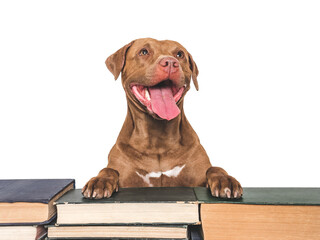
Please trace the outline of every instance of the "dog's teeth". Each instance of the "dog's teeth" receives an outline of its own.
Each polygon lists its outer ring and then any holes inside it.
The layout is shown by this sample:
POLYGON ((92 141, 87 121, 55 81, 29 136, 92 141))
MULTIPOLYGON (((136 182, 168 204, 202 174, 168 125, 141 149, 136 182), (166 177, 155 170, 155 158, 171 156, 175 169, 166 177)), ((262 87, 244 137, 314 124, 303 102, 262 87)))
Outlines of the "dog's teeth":
POLYGON ((151 100, 148 89, 146 87, 145 90, 145 96, 148 101, 150 101, 151 100))

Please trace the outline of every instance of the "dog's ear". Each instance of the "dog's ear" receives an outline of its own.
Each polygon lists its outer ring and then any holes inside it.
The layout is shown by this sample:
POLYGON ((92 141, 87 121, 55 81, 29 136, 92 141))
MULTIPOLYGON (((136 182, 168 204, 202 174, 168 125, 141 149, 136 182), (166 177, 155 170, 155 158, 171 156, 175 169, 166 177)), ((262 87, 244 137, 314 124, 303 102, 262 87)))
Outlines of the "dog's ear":
POLYGON ((114 76, 114 77, 116 81, 120 74, 123 69, 125 64, 126 54, 129 48, 133 43, 135 41, 133 41, 131 42, 120 49, 110 56, 109 56, 105 62, 107 67, 109 70, 114 76))
POLYGON ((199 73, 197 66, 193 59, 191 54, 189 53, 188 52, 189 60, 190 68, 192 71, 192 79, 195 87, 197 91, 199 90, 199 86, 198 84, 197 77, 199 73))

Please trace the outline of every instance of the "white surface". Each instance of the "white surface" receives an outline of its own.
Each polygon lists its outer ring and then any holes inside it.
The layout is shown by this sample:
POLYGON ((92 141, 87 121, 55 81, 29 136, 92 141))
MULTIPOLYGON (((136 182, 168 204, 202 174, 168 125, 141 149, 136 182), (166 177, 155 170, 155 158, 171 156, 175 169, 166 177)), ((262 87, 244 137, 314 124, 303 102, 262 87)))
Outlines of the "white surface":
POLYGON ((185 99, 185 112, 211 159, 213 165, 223 167, 245 186, 272 187, 291 186, 320 187, 319 175, 320 141, 320 3, 316 1, 165 1, 0 1, 0 155, 0 178, 75 178, 78 188, 82 187, 88 179, 96 175, 100 169, 107 165, 107 156, 118 135, 126 114, 126 99, 120 81, 115 82, 105 66, 104 61, 108 56, 133 39, 144 37, 176 40, 185 46, 192 55, 199 68, 199 93, 192 87, 185 99))

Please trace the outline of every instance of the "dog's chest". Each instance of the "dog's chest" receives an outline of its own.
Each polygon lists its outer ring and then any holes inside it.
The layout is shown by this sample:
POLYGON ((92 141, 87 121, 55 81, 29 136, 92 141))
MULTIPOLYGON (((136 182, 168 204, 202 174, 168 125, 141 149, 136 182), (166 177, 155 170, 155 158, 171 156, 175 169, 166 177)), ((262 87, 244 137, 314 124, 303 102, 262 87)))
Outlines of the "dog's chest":
POLYGON ((165 171, 149 172, 142 172, 137 171, 135 172, 137 176, 141 179, 146 186, 150 187, 167 185, 169 185, 164 183, 170 180, 173 184, 181 174, 181 173, 185 167, 185 164, 180 166, 176 166, 171 169, 165 171))

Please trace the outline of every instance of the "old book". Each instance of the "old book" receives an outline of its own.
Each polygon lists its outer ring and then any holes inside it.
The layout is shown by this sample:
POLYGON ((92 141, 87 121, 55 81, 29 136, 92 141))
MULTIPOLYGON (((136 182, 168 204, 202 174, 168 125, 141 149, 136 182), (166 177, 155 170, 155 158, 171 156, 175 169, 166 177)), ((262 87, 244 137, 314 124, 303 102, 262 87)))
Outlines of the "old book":
POLYGON ((196 197, 193 188, 185 188, 181 187, 179 188, 121 188, 118 192, 113 194, 111 198, 98 200, 85 199, 82 195, 80 189, 72 190, 56 201, 57 211, 57 224, 71 224, 75 225, 80 224, 131 224, 135 223, 150 224, 160 223, 171 224, 194 224, 199 222, 198 206, 196 197))
POLYGON ((187 225, 135 225, 101 226, 83 225, 85 226, 48 226, 48 239, 58 239, 71 238, 75 239, 84 238, 90 239, 103 238, 115 239, 122 238, 128 239, 132 238, 134 239, 138 238, 159 239, 188 239, 187 225))
POLYGON ((203 230, 205 239, 227 240, 231 239, 244 240, 256 239, 263 240, 280 240, 284 239, 305 240, 320 240, 320 188, 245 188, 243 198, 238 200, 225 200, 214 198, 206 188, 195 188, 196 195, 201 205, 200 212, 203 230))
POLYGON ((19 239, 28 240, 37 240, 44 239, 46 235, 47 231, 46 230, 43 226, 0 226, 0 240, 15 240, 19 239))
POLYGON ((56 214, 56 208, 52 203, 68 191, 74 188, 74 179, 21 179, 19 180, 0 180, 0 225, 13 225, 11 224, 20 225, 38 225, 50 222, 52 218, 54 218, 56 214))

